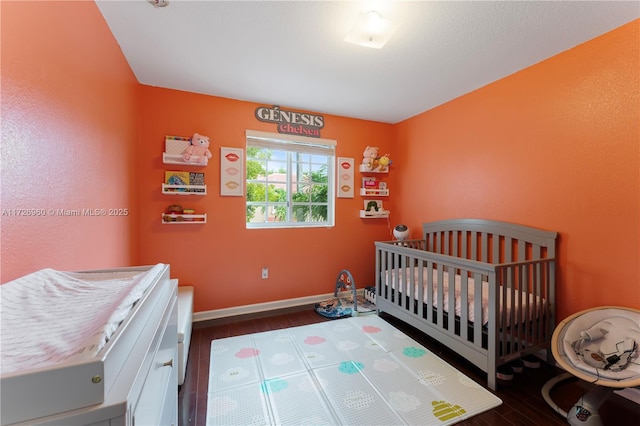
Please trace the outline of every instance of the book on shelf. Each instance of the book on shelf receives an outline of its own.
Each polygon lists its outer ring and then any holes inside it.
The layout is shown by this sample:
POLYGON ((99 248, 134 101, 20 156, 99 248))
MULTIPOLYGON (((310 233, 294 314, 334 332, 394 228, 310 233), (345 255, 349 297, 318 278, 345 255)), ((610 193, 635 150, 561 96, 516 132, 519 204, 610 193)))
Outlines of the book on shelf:
MULTIPOLYGON (((184 186, 189 185, 190 179, 189 172, 175 171, 165 171, 165 185, 175 185, 184 186)), ((167 188, 165 192, 185 192, 188 190, 185 188, 167 188)))
MULTIPOLYGON (((200 172, 190 172, 189 177, 189 185, 193 185, 204 186, 205 182, 204 173, 200 172)), ((205 192, 205 188, 190 188, 190 192, 205 192)))
POLYGON ((374 177, 363 177, 362 180, 362 187, 366 189, 370 189, 377 188, 378 182, 376 178, 374 177))
POLYGON ((200 172, 170 171, 165 171, 165 185, 172 185, 185 186, 185 188, 165 188, 165 192, 205 192, 205 188, 189 188, 189 186, 204 186, 205 182, 204 173, 200 172))
POLYGON ((178 156, 183 154, 190 145, 191 141, 190 137, 175 136, 167 135, 165 138, 165 153, 178 156))
POLYGON ((365 195, 386 195, 386 191, 387 187, 386 182, 380 181, 375 178, 363 177, 362 194, 365 195))
POLYGON ((373 215, 382 214, 384 213, 383 202, 380 200, 365 199, 364 202, 364 208, 365 214, 369 214, 373 215))

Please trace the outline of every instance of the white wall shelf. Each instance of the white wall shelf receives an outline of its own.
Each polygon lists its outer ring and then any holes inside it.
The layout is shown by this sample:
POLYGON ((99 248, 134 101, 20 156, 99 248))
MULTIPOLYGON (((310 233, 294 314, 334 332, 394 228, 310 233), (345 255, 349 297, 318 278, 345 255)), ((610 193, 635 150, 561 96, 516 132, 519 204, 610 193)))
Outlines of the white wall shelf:
POLYGON ((166 195, 207 195, 207 189, 206 185, 176 185, 162 184, 162 193, 166 195))
POLYGON ((191 156, 190 161, 185 161, 182 154, 173 154, 163 153, 163 164, 177 164, 182 165, 203 167, 208 164, 208 158, 205 156, 191 156))
POLYGON ((360 218, 388 218, 389 216, 390 210, 372 211, 360 210, 360 218))
POLYGON ((184 225, 189 224, 202 224, 206 223, 207 219, 207 214, 185 214, 178 213, 174 214, 162 214, 162 224, 180 224, 184 225))
POLYGON ((364 164, 360 164, 359 169, 360 172, 363 173, 381 174, 385 174, 389 173, 389 169, 388 165, 384 170, 376 170, 378 169, 370 170, 368 166, 364 164))
POLYGON ((360 195, 363 196, 389 196, 389 189, 378 189, 360 188, 360 195))

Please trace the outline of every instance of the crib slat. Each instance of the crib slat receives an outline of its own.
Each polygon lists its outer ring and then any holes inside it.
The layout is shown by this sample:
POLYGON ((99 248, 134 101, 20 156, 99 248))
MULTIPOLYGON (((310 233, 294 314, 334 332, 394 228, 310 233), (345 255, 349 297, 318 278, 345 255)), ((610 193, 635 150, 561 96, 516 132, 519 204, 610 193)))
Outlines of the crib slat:
MULTIPOLYGON (((483 309, 481 297, 475 297, 473 302, 474 306, 474 322, 473 326, 474 336, 473 341, 476 346, 482 346, 482 332, 483 320, 482 322, 483 309)), ((477 272, 473 274, 474 284, 474 294, 482 294, 483 286, 488 285, 488 284, 482 282, 482 277, 481 273, 477 272)), ((489 298, 490 300, 495 297, 493 297, 489 293, 489 298)))
POLYGON ((477 249, 478 249, 477 232, 471 232, 471 260, 478 260, 478 256, 477 249))
POLYGON ((550 339, 554 328, 555 312, 549 307, 554 306, 555 290, 554 286, 555 262, 551 262, 542 264, 542 271, 544 271, 544 284, 545 288, 544 292, 546 301, 545 305, 540 307, 540 311, 544 313, 544 324, 540 325, 543 335, 540 340, 542 341, 546 341, 550 339))
POLYGON ((479 260, 484 263, 488 263, 489 262, 488 258, 489 244, 488 234, 486 232, 482 232, 481 235, 481 257, 479 260))
MULTIPOLYGON (((532 285, 531 291, 535 296, 533 300, 533 307, 534 311, 538 314, 544 309, 542 306, 538 306, 538 300, 543 300, 540 299, 541 295, 541 286, 540 280, 542 275, 541 272, 541 267, 544 266, 540 264, 535 264, 532 268, 531 286, 532 285)), ((543 325, 539 322, 533 324, 535 325, 533 326, 531 339, 534 341, 543 341, 542 333, 542 329, 543 325)), ((539 315, 538 318, 542 318, 539 315)))
POLYGON ((500 353, 499 346, 498 319, 499 300, 498 287, 497 285, 498 279, 495 269, 494 271, 489 272, 487 280, 489 288, 488 292, 489 296, 487 326, 488 331, 487 338, 488 342, 487 347, 487 357, 488 361, 487 370, 489 384, 491 387, 491 381, 495 380, 496 368, 498 364, 497 362, 500 353))
POLYGON ((463 340, 468 340, 468 324, 469 318, 468 305, 469 301, 468 280, 468 271, 460 271, 461 284, 460 299, 461 306, 460 321, 460 335, 463 340))
POLYGON ((427 284, 426 288, 427 292, 427 319, 429 323, 433 323, 434 321, 433 315, 433 311, 432 307, 434 306, 433 301, 434 303, 433 296, 433 279, 434 265, 432 261, 427 261, 427 284))
MULTIPOLYGON (((523 265, 518 268, 520 273, 520 287, 525 296, 521 313, 519 313, 518 319, 523 324, 523 328, 521 336, 522 343, 525 344, 531 340, 531 336, 530 334, 532 327, 529 326, 531 320, 535 323, 537 316, 532 314, 529 294, 528 287, 529 289, 528 274, 531 265, 523 265)), ((521 301, 522 297, 520 297, 521 301)))
MULTIPOLYGON (((501 288, 499 290, 499 298, 500 298, 498 306, 501 307, 506 306, 507 296, 507 286, 503 284, 506 282, 506 269, 502 268, 500 271, 500 278, 499 283, 501 284, 501 288)), ((505 326, 507 321, 506 316, 507 314, 506 309, 501 309, 497 312, 499 312, 500 319, 498 321, 499 326, 502 330, 505 326)), ((499 353, 505 353, 507 345, 506 342, 507 336, 503 331, 500 335, 500 349, 499 353)))
POLYGON ((524 241, 520 240, 518 242, 518 261, 525 261, 526 259, 526 244, 524 241))
POLYGON ((455 304, 456 300, 455 293, 455 275, 456 271, 452 268, 448 268, 448 305, 447 309, 448 313, 448 330, 453 334, 455 334, 455 325, 456 315, 455 304))
POLYGON ((406 270, 410 273, 408 279, 405 279, 405 297, 402 297, 402 305, 405 310, 410 310, 413 303, 414 289, 415 280, 414 271, 415 271, 413 263, 408 256, 402 256, 402 271, 406 270))
POLYGON ((443 272, 444 272, 442 264, 437 264, 437 307, 438 305, 437 314, 437 322, 436 322, 439 327, 443 327, 443 311, 444 301, 443 292, 444 294, 443 287, 443 272))
POLYGON ((407 265, 405 261, 405 256, 401 255, 398 255, 398 276, 403 278, 399 278, 400 286, 398 293, 398 303, 402 308, 406 310, 406 300, 408 295, 407 293, 409 284, 408 281, 410 277, 406 276, 408 275, 407 265))
POLYGON ((516 321, 517 316, 519 303, 516 300, 515 275, 515 267, 509 267, 506 269, 507 273, 507 286, 509 293, 509 301, 511 308, 509 311, 508 326, 506 329, 509 335, 510 347, 507 353, 510 354, 519 350, 519 340, 517 334, 518 323, 516 321))
MULTIPOLYGON (((399 292, 398 273, 396 273, 394 277, 393 273, 390 278, 391 284, 390 290, 391 292, 391 303, 396 304, 397 293, 399 292)), ((393 271, 396 267, 396 263, 394 263, 394 259, 395 255, 391 252, 388 252, 389 264, 389 271, 393 271)))
POLYGON ((402 299, 404 292, 404 288, 403 288, 406 284, 406 279, 400 278, 402 277, 401 273, 403 274, 405 273, 401 263, 403 257, 397 253, 395 255, 394 264, 398 270, 398 274, 397 272, 396 277, 397 282, 396 284, 395 301, 397 305, 402 306, 402 299))
POLYGON ((468 247, 468 234, 466 231, 461 233, 462 252, 460 256, 460 257, 465 258, 469 258, 468 247))
POLYGON ((450 236, 448 231, 442 233, 443 235, 443 250, 441 253, 449 255, 450 253, 450 236))
MULTIPOLYGON (((424 318, 424 285, 418 285, 417 302, 416 301, 417 310, 417 314, 419 318, 424 318)), ((418 283, 424 283, 424 261, 418 261, 418 283)))

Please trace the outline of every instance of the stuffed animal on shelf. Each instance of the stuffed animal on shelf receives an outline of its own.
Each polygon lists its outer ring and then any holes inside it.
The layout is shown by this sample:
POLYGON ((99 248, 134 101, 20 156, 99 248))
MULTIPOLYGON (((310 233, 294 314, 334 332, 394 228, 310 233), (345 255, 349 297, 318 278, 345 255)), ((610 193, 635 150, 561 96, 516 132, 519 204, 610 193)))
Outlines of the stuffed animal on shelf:
POLYGON ((199 156, 199 162, 204 163, 213 156, 209 148, 210 142, 209 137, 198 134, 200 133, 195 133, 188 148, 184 152, 183 157, 184 161, 193 161, 192 158, 194 156, 199 156))
POLYGON ((377 165, 378 151, 378 147, 367 146, 363 153, 363 157, 362 164, 369 170, 373 170, 377 165))
POLYGON ((388 167, 392 162, 389 157, 390 154, 386 154, 378 158, 377 163, 377 170, 382 172, 386 171, 388 167))

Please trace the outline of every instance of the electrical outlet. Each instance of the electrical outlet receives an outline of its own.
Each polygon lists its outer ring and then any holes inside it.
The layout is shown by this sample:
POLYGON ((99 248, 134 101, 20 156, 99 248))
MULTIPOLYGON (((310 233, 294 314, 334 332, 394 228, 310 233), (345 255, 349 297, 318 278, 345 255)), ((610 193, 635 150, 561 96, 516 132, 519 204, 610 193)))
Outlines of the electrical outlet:
POLYGON ((261 274, 262 279, 267 279, 268 277, 268 268, 263 266, 261 274))

